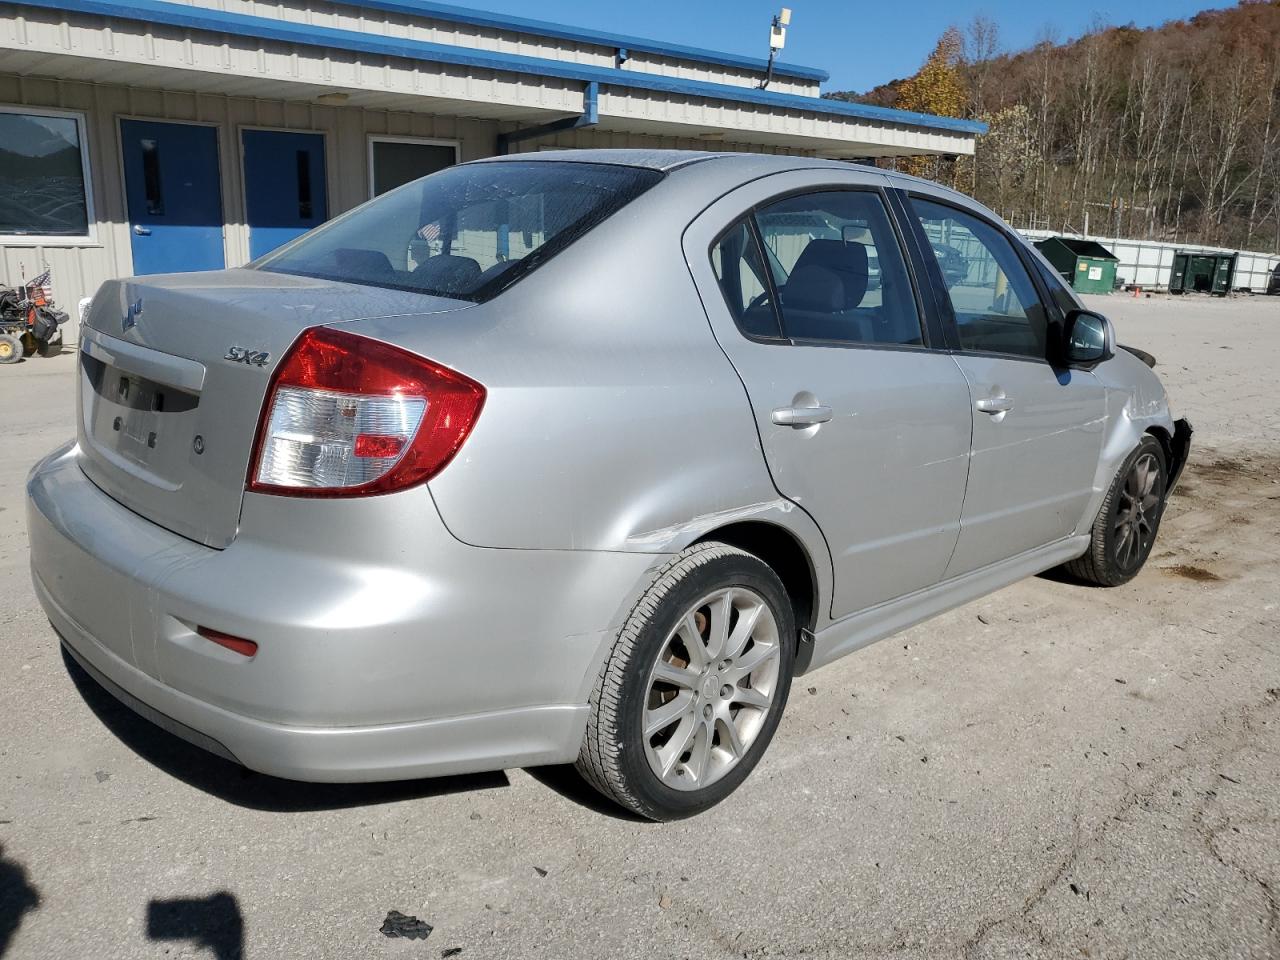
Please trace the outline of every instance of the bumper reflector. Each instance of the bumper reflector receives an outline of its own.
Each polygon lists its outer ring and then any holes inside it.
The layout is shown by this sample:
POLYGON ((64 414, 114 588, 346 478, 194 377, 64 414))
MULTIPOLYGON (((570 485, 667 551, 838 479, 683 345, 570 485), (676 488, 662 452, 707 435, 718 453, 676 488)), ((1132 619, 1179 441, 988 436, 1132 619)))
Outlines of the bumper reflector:
POLYGON ((196 631, 199 635, 223 647, 248 658, 255 656, 259 645, 253 641, 229 635, 201 626, 196 631))

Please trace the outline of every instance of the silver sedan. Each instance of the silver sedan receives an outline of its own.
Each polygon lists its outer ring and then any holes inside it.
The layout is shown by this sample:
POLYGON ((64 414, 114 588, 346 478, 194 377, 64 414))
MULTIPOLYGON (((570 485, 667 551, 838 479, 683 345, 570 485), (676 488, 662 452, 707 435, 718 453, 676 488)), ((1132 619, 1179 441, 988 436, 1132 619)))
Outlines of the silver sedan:
POLYGON ((759 762, 780 720, 793 678, 949 608, 1056 565, 1093 584, 1121 585, 1142 568, 1189 448, 1190 426, 1172 418, 1161 382, 1022 240, 989 211, 940 186, 867 167, 779 156, 575 150, 462 164, 382 196, 240 270, 110 281, 95 295, 80 337, 78 437, 36 465, 28 481, 31 558, 36 590, 68 655, 123 701, 173 733, 260 772, 309 781, 383 780, 571 762, 607 797, 654 820, 692 815, 727 797, 759 762))

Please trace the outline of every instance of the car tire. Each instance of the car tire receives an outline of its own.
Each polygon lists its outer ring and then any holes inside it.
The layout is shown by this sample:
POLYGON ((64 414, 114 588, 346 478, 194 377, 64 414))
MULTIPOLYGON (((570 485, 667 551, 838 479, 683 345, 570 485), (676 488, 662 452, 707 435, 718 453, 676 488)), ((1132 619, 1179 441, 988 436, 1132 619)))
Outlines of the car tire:
POLYGON ((1126 458, 1109 489, 1093 525, 1089 550, 1081 557, 1066 564, 1063 568, 1071 575, 1090 584, 1111 587, 1127 583, 1141 570, 1153 547, 1163 514, 1167 481, 1167 464, 1163 448, 1153 436, 1145 435, 1134 451, 1126 458), (1141 508, 1135 512, 1135 503, 1141 508))
POLYGON ((662 821, 693 816, 723 800, 744 781, 766 750, 785 708, 794 666, 796 631, 791 603, 777 574, 758 557, 724 543, 708 542, 691 546, 666 564, 633 608, 597 676, 586 735, 575 766, 584 779, 610 800, 645 818, 662 821))
POLYGON ((18 337, 8 334, 0 334, 0 364, 19 363, 23 358, 23 346, 21 341, 18 337))

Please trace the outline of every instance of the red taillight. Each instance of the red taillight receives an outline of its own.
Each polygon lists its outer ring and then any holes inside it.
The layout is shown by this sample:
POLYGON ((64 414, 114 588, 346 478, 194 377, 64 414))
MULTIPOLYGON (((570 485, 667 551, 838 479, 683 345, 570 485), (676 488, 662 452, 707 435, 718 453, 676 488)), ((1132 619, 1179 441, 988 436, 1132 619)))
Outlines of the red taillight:
POLYGON ((485 387, 465 376, 424 358, 376 340, 330 328, 312 328, 299 337, 276 369, 262 412, 247 486, 250 491, 301 496, 351 496, 390 492, 429 480, 447 465, 470 433, 485 400, 485 387))
POLYGON ((256 655, 258 644, 253 641, 229 635, 203 627, 197 627, 196 631, 200 636, 241 655, 250 658, 256 655))

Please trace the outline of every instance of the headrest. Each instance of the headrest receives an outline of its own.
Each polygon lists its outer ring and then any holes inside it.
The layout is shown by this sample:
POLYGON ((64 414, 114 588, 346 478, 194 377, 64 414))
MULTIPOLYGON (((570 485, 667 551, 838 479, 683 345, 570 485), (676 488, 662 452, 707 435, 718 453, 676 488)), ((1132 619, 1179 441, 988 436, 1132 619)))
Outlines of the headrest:
POLYGON ((860 304, 866 292, 868 283, 868 258, 866 246, 860 243, 831 239, 814 239, 806 246, 797 260, 787 284, 790 288, 801 268, 819 266, 834 272, 843 284, 844 300, 838 310, 852 309, 860 304))
POLYGON ((481 272, 478 262, 471 258, 448 254, 439 254, 429 258, 415 268, 412 275, 415 285, 447 292, 460 292, 473 290, 479 283, 481 272))
POLYGON ((810 264, 796 267, 792 272, 780 295, 784 307, 822 313, 834 313, 843 311, 846 307, 846 287, 839 274, 825 266, 810 264))
POLYGON ((393 274, 393 268, 386 254, 380 251, 352 248, 335 248, 330 255, 337 269, 347 274, 355 274, 370 278, 386 278, 393 274))

